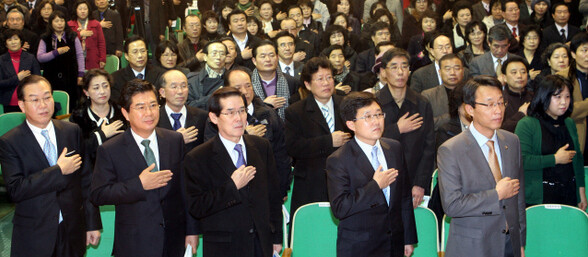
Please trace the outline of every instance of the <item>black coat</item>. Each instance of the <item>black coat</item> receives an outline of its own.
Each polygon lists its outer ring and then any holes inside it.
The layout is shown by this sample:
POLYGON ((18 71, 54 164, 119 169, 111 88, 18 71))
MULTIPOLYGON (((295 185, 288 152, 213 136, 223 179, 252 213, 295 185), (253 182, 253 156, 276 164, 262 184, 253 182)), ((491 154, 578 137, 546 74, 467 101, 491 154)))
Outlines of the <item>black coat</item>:
MULTIPOLYGON (((123 33, 124 35, 121 19, 121 17, 118 12, 108 9, 103 13, 104 20, 112 22, 112 28, 102 28, 104 36, 106 48, 106 54, 114 55, 117 50, 123 52, 123 33)), ((96 10, 92 12, 95 20, 100 21, 100 11, 96 10)))
MULTIPOLYGON (((111 86, 111 100, 116 103, 119 103, 120 94, 123 87, 127 82, 131 80, 136 78, 134 73, 130 65, 122 69, 121 69, 113 73, 112 75, 114 83, 111 86)), ((160 77, 165 71, 158 67, 148 64, 145 68, 145 80, 149 81, 151 84, 155 85, 160 77)))
MULTIPOLYGON (((182 127, 187 128, 193 126, 198 130, 197 138, 195 141, 185 145, 185 154, 191 150, 204 142, 206 121, 209 113, 199 108, 186 105, 187 113, 186 120, 185 124, 182 124, 182 127)), ((172 124, 170 121, 169 116, 164 105, 162 105, 160 109, 160 114, 159 118, 158 127, 173 130, 172 124)))

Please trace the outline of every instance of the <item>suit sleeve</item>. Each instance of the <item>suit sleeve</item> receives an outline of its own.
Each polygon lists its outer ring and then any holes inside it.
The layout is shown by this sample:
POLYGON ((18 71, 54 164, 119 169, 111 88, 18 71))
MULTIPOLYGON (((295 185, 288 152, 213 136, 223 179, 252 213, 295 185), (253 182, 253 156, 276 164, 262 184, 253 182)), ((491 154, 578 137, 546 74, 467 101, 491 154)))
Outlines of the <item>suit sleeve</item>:
POLYGON ((438 174, 439 186, 443 208, 448 216, 453 217, 468 217, 485 216, 485 213, 500 213, 501 211, 497 192, 493 187, 492 189, 469 193, 463 192, 463 182, 461 174, 469 171, 462 171, 458 161, 459 158, 463 158, 464 153, 453 152, 445 143, 439 148, 437 157, 438 165, 438 174))
POLYGON ((57 164, 38 171, 28 170, 24 163, 27 162, 36 161, 29 158, 21 159, 25 157, 18 155, 14 145, 5 138, 0 138, 0 162, 2 167, 2 171, 8 193, 11 199, 16 203, 30 199, 40 195, 46 194, 52 192, 59 191, 66 187, 68 180, 62 173, 60 168, 57 164))
POLYGON ((146 198, 146 194, 138 175, 125 181, 118 181, 113 158, 110 151, 101 145, 98 149, 97 154, 92 182, 91 201, 98 206, 103 205, 109 205, 128 204, 147 199, 146 198))
POLYGON ((266 149, 267 173, 268 178, 267 179, 268 193, 270 204, 269 208, 270 218, 270 227, 272 234, 272 239, 274 244, 282 244, 283 240, 283 225, 282 204, 282 195, 280 192, 280 187, 279 180, 277 175, 275 158, 269 141, 264 140, 266 145, 265 149, 266 149))
POLYGON ((541 155, 541 149, 535 149, 534 145, 536 145, 535 139, 534 137, 536 129, 540 129, 540 127, 533 126, 534 119, 528 118, 520 121, 516 127, 515 133, 519 138, 521 147, 522 157, 524 165, 524 169, 530 171, 542 170, 543 168, 552 167, 556 166, 555 159, 555 154, 545 155, 541 155))
POLYGON ((295 159, 307 159, 324 156, 328 156, 333 150, 332 134, 327 134, 309 138, 305 137, 303 132, 309 124, 304 124, 297 113, 289 107, 285 110, 286 136, 286 145, 288 149, 288 154, 295 159))
POLYGON ((384 197, 380 197, 382 192, 376 181, 372 179, 363 186, 353 189, 351 186, 351 172, 348 168, 346 157, 350 156, 340 156, 338 152, 329 157, 326 164, 327 176, 327 184, 329 199, 334 216, 339 219, 344 219, 375 207, 387 204, 384 197))
POLYGON ((414 185, 418 186, 425 189, 425 190, 430 187, 431 176, 433 172, 434 168, 435 146, 435 141, 434 124, 431 105, 427 102, 424 102, 424 109, 424 113, 420 113, 423 117, 423 136, 425 137, 424 144, 420 161, 417 167, 414 185))
POLYGON ((414 214, 414 210, 412 198, 412 186, 410 185, 408 173, 409 172, 406 166, 406 160, 404 155, 401 150, 401 147, 398 147, 396 151, 398 154, 401 161, 401 167, 402 167, 399 171, 399 175, 396 183, 400 183, 402 186, 402 196, 401 201, 402 217, 404 229, 404 237, 405 245, 414 244, 418 243, 417 233, 416 228, 416 223, 414 214), (401 171, 405 174, 400 175, 401 171))

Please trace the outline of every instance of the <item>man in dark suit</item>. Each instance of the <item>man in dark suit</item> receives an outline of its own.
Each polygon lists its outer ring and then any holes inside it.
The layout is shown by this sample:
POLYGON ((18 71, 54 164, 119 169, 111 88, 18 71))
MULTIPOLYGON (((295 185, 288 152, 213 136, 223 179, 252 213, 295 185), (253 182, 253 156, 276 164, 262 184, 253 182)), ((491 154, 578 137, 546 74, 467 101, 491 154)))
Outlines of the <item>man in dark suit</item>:
POLYGON ((149 64, 147 46, 144 39, 138 36, 133 36, 126 39, 124 47, 125 56, 129 63, 129 65, 123 69, 117 71, 112 74, 114 83, 111 87, 111 99, 117 103, 118 103, 121 92, 127 82, 135 78, 143 79, 153 84, 155 84, 163 72, 161 68, 149 64))
POLYGON ((295 20, 296 26, 296 31, 297 29, 296 35, 299 39, 305 42, 309 45, 312 52, 308 52, 302 62, 306 62, 311 58, 320 55, 320 46, 321 40, 319 35, 315 32, 304 26, 304 20, 301 7, 296 5, 293 5, 288 8, 287 14, 288 12, 288 18, 295 20))
POLYGON ((278 57, 278 62, 279 68, 283 73, 288 75, 294 78, 299 80, 301 71, 302 71, 303 63, 294 60, 295 48, 295 39, 293 35, 286 31, 282 31, 277 34, 274 39, 275 45, 277 47, 278 57))
POLYGON ((406 166, 409 171, 409 182, 412 189, 413 207, 416 208, 421 202, 430 185, 430 181, 434 168, 434 161, 435 145, 433 112, 430 104, 425 98, 407 86, 409 70, 409 53, 397 47, 386 52, 382 57, 380 72, 380 79, 386 83, 385 87, 378 91, 377 96, 383 110, 386 114, 384 136, 401 142, 406 160, 406 166))
POLYGON ((204 239, 203 252, 204 256, 233 256, 254 257, 271 256, 274 251, 280 252, 282 245, 282 226, 281 199, 273 152, 270 144, 267 140, 256 136, 244 135, 247 117, 246 100, 236 88, 224 87, 213 93, 209 101, 209 119, 218 126, 218 135, 192 150, 186 155, 184 163, 184 173, 190 213, 200 221, 204 239))
POLYGON ((342 97, 335 94, 334 83, 331 64, 326 58, 314 57, 306 63, 301 74, 301 78, 310 94, 305 98, 293 104, 286 109, 286 145, 288 149, 288 153, 294 160, 294 187, 292 192, 291 213, 294 214, 297 208, 305 204, 313 202, 328 201, 325 169, 326 158, 338 148, 350 139, 351 135, 347 132, 339 114, 339 108, 342 97))
POLYGON ((501 72, 502 64, 513 54, 507 53, 513 37, 506 27, 497 25, 491 28, 489 31, 487 40, 491 50, 480 56, 475 57, 469 64, 471 78, 478 75, 501 76, 501 72))
POLYGON ((378 55, 376 48, 380 42, 388 42, 392 45, 390 38, 391 33, 390 32, 389 25, 383 22, 377 22, 371 27, 371 31, 370 35, 374 47, 368 47, 370 48, 359 53, 356 62, 355 67, 355 71, 360 74, 370 72, 375 63, 376 56, 378 55))
POLYGON ((229 24, 229 36, 233 37, 238 46, 236 50, 241 61, 241 65, 253 70, 255 67, 252 62, 251 58, 253 57, 252 52, 253 47, 259 42, 259 38, 251 34, 247 30, 246 15, 244 11, 240 10, 239 8, 235 8, 227 17, 229 24))
POLYGON ((526 26, 521 22, 520 15, 520 10, 518 0, 506 0, 501 2, 503 16, 505 22, 501 24, 495 26, 507 28, 506 29, 512 36, 510 40, 510 44, 508 50, 509 52, 514 53, 518 52, 521 47, 518 42, 520 41, 519 37, 521 33, 526 26))
POLYGON ((184 142, 181 134, 169 130, 156 128, 159 118, 159 107, 156 89, 147 81, 135 79, 127 84, 121 93, 122 114, 130 124, 130 129, 102 144, 98 149, 92 184, 91 199, 95 205, 116 205, 116 219, 113 255, 118 257, 131 256, 171 257, 183 255, 185 245, 190 244, 195 253, 198 241, 196 222, 186 212, 181 167, 184 154, 184 142))
POLYGON ((327 160, 327 181, 331 206, 334 216, 341 220, 338 227, 337 248, 337 256, 341 257, 364 256, 411 256, 414 249, 413 244, 417 244, 417 236, 408 175, 400 142, 382 137, 385 115, 373 94, 366 92, 353 92, 343 99, 341 106, 341 115, 344 119, 348 128, 355 133, 355 137, 332 154, 327 160), (366 234, 368 240, 361 239, 358 234, 366 234))
POLYGON ((186 76, 181 71, 175 70, 169 70, 162 75, 159 81, 159 92, 162 98, 165 98, 165 105, 160 110, 160 118, 158 123, 158 127, 177 131, 183 135, 186 153, 195 147, 204 142, 203 138, 207 117, 207 112, 198 108, 186 105, 188 93, 188 85, 186 76))
POLYGON ((526 239, 526 228, 523 166, 519 140, 517 136, 509 132, 499 129, 502 123, 505 106, 501 83, 495 78, 488 76, 480 76, 467 81, 463 89, 466 112, 474 118, 468 129, 445 142, 438 150, 439 185, 442 204, 447 216, 452 217, 446 252, 447 256, 512 256, 516 257, 523 256, 526 239))
POLYGON ((542 42, 541 45, 546 47, 553 43, 557 42, 566 43, 572 39, 574 35, 581 31, 579 28, 568 23, 570 19, 570 13, 568 5, 564 1, 554 3, 552 7, 552 15, 554 23, 543 30, 542 42))
POLYGON ((37 75, 30 75, 23 80, 17 90, 18 105, 26 117, 26 121, 4 135, 0 139, 0 162, 9 197, 16 204, 14 217, 10 256, 63 256, 80 257, 84 255, 88 244, 97 245, 100 237, 101 222, 98 208, 89 202, 89 189, 92 173, 88 162, 82 163, 83 150, 81 128, 71 123, 51 119, 54 111, 54 105, 51 86, 45 78, 37 75))
POLYGON ((502 78, 499 78, 503 84, 503 90, 504 100, 509 104, 505 107, 504 116, 501 128, 512 133, 513 133, 519 121, 527 115, 527 110, 533 98, 533 92, 527 88, 528 86, 528 62, 524 58, 517 56, 512 56, 506 61, 502 67, 502 78))
POLYGON ((314 57, 315 50, 313 46, 311 46, 310 42, 304 40, 300 38, 298 34, 299 30, 296 26, 296 21, 291 18, 284 18, 280 23, 280 27, 282 31, 286 31, 294 37, 295 49, 294 48, 293 60, 298 61, 303 63, 310 59, 313 55, 314 57))
POLYGON ((111 55, 115 55, 120 58, 122 56, 123 48, 123 29, 121 19, 119 13, 109 8, 109 0, 95 0, 95 4, 98 9, 93 11, 93 17, 100 22, 103 31, 106 47, 106 54, 111 55))
POLYGON ((482 22, 483 18, 484 18, 489 15, 490 15, 491 6, 490 5, 490 0, 481 0, 481 1, 472 5, 472 20, 482 22))

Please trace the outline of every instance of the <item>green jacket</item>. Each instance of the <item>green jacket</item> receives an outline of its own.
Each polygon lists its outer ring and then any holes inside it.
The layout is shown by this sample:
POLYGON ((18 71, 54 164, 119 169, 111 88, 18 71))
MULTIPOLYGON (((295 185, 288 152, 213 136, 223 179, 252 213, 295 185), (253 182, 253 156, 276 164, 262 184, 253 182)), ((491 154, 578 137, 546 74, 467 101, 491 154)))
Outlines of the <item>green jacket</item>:
MULTIPOLYGON (((542 144, 542 132, 540 123, 537 118, 526 116, 518 122, 514 133, 519 137, 521 146, 525 179, 525 198, 527 204, 543 204, 543 169, 549 167, 555 167, 555 155, 541 155, 542 144)), ((578 187, 585 187, 583 160, 575 124, 571 118, 566 118, 565 123, 574 145, 574 150, 577 152, 572 161, 576 180, 577 194, 578 202, 580 199, 578 187)))

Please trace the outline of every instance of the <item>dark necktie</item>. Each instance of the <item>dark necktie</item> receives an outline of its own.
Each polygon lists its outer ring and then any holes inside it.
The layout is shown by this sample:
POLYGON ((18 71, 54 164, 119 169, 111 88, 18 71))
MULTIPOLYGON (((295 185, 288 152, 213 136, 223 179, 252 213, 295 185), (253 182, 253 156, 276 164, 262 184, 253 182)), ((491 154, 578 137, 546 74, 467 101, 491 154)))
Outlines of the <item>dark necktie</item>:
POLYGON ((172 113, 171 116, 173 119, 174 120, 173 129, 176 131, 180 128, 182 127, 180 120, 182 113, 172 113))
POLYGON ((143 78, 144 80, 144 75, 142 73, 138 73, 140 74, 137 74, 136 78, 137 76, 137 78, 142 80, 143 78))
POLYGON ((29 2, 30 11, 31 10, 33 9, 33 2, 29 2))
POLYGON ((285 73, 287 73, 288 75, 292 75, 290 74, 290 70, 291 70, 289 66, 285 67, 285 73))
POLYGON ((515 39, 517 36, 517 31, 516 33, 517 29, 518 28, 514 27, 512 29, 512 35, 515 39))
POLYGON ((567 39, 565 33, 565 29, 562 28, 560 31, 561 33, 560 35, 563 41, 561 42, 564 43, 568 40, 567 39))
POLYGON ((150 164, 155 164, 155 166, 153 170, 150 172, 154 172, 159 170, 158 169, 154 153, 150 147, 149 148, 150 140, 144 139, 141 143, 145 148, 145 149, 143 154, 148 166, 152 165, 150 164))

